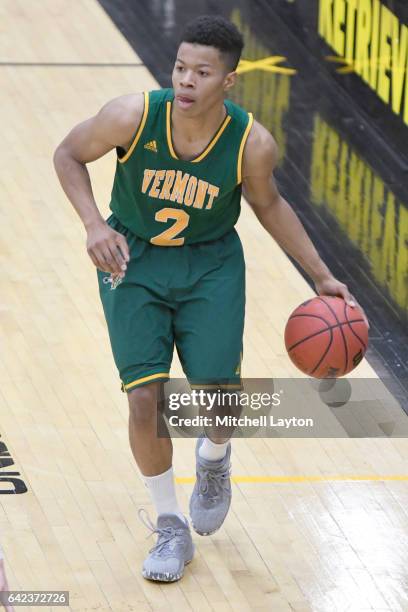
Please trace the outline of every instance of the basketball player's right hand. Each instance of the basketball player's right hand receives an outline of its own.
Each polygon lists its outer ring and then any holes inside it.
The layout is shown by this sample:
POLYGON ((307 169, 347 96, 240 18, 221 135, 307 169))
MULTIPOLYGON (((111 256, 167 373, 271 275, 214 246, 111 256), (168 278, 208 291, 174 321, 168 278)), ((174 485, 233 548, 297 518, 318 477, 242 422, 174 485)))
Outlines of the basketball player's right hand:
POLYGON ((125 276, 127 265, 130 258, 128 245, 125 237, 120 233, 115 231, 104 221, 100 221, 87 228, 87 251, 95 266, 103 272, 109 272, 121 278, 125 276))

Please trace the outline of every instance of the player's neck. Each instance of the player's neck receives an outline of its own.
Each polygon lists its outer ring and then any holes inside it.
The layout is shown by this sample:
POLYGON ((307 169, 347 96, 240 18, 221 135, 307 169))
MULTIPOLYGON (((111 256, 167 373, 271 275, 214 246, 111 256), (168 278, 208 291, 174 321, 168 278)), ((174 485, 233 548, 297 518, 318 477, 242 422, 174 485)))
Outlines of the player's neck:
POLYGON ((224 104, 224 100, 222 100, 204 114, 193 117, 189 117, 182 113, 174 105, 172 111, 172 130, 174 134, 182 134, 183 140, 192 142, 206 138, 210 139, 215 133, 226 116, 227 112, 226 108, 224 104))

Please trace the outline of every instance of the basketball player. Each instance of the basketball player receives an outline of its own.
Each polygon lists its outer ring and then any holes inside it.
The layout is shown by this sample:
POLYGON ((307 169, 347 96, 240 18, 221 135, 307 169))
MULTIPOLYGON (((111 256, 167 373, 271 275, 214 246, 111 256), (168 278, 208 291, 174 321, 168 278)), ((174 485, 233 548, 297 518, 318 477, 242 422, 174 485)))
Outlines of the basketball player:
MULTIPOLYGON (((201 16, 189 24, 181 39, 172 77, 173 88, 123 96, 109 102, 94 116, 74 127, 55 152, 54 163, 62 187, 83 222, 87 233, 87 251, 98 271, 100 294, 107 322, 114 358, 129 404, 129 438, 132 451, 157 512, 157 525, 145 522, 159 537, 142 566, 144 578, 170 582, 180 578, 194 551, 189 525, 176 499, 172 465, 172 439, 157 436, 157 425, 162 416, 157 409, 162 384, 169 379, 174 343, 189 384, 198 386, 205 380, 221 386, 241 388, 240 371, 243 347, 245 288, 245 266, 241 242, 234 227, 240 214, 241 189, 261 224, 286 252, 295 258, 313 280, 318 294, 342 296, 351 306, 354 301, 346 286, 334 278, 319 256, 294 211, 279 193, 272 174, 279 158, 276 144, 271 134, 246 111, 225 98, 237 79, 236 70, 243 47, 243 38, 234 25, 218 16, 201 16), (110 206, 112 213, 106 222, 100 215, 94 198, 86 165, 116 148, 117 164, 110 206)), ((193 528, 201 535, 213 534, 223 522, 231 503, 230 468, 231 445, 229 439, 202 437, 197 441, 196 456, 197 479, 189 505, 193 528)))

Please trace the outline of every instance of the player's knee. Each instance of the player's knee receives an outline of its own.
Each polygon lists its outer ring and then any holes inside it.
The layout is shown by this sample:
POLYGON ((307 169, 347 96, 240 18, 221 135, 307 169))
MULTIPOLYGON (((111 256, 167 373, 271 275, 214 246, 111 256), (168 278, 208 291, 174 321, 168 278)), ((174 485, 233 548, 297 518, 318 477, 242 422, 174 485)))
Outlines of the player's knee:
POLYGON ((135 389, 128 393, 128 397, 130 416, 136 425, 141 426, 151 424, 156 422, 157 414, 157 384, 149 384, 135 389))

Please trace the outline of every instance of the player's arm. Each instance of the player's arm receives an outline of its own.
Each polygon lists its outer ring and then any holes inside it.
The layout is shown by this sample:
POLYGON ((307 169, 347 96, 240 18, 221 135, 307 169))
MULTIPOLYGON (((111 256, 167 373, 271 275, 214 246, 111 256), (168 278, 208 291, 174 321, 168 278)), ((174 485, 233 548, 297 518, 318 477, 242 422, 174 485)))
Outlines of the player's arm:
POLYGON ((243 164, 243 193, 258 219, 263 226, 282 248, 298 262, 315 283, 318 294, 335 295, 342 296, 352 307, 356 302, 349 292, 346 285, 335 279, 320 257, 298 217, 289 204, 279 192, 273 175, 278 159, 278 149, 275 141, 269 132, 255 121, 244 149, 243 164))
POLYGON ((129 256, 128 245, 123 235, 115 231, 106 224, 97 207, 93 193, 90 179, 86 164, 98 159, 116 147, 128 148, 143 114, 144 102, 142 93, 114 99, 106 104, 96 115, 75 126, 58 146, 54 154, 54 165, 61 184, 68 198, 80 217, 87 232, 87 250, 94 264, 101 270, 123 276, 129 256))

